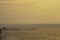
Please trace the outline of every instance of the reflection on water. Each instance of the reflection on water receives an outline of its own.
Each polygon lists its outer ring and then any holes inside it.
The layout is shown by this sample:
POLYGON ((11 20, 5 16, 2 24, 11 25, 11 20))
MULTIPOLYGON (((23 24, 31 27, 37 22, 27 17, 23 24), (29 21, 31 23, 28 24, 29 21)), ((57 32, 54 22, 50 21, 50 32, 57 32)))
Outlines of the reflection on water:
POLYGON ((22 29, 18 30, 20 29, 16 30, 17 29, 11 30, 13 29, 9 30, 2 30, 2 40, 60 40, 60 32, 59 28, 39 28, 35 30, 31 29, 26 29, 28 30, 24 29, 22 29))

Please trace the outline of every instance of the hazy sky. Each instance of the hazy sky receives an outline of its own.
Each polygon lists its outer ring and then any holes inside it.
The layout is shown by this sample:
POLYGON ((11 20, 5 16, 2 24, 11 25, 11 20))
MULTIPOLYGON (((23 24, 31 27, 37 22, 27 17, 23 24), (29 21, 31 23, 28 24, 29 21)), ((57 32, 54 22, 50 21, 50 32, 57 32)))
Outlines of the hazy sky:
POLYGON ((60 0, 18 0, 10 1, 6 1, 2 0, 4 1, 0 0, 0 24, 39 24, 44 23, 42 24, 47 23, 51 23, 49 24, 54 23, 60 23, 60 0))

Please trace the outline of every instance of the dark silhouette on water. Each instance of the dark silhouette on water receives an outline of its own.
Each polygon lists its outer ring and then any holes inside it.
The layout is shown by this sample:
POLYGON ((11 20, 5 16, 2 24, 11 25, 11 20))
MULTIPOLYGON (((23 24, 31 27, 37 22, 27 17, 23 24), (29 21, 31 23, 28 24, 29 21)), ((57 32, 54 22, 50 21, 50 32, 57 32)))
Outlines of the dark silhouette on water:
POLYGON ((2 33, 2 29, 0 29, 0 33, 2 33))
POLYGON ((0 40, 1 40, 1 37, 2 29, 0 29, 0 40))
POLYGON ((6 30, 6 27, 4 25, 3 30, 6 30))
POLYGON ((0 40, 2 40, 1 33, 3 32, 1 31, 6 29, 6 27, 2 27, 4 28, 2 29, 0 29, 0 40))

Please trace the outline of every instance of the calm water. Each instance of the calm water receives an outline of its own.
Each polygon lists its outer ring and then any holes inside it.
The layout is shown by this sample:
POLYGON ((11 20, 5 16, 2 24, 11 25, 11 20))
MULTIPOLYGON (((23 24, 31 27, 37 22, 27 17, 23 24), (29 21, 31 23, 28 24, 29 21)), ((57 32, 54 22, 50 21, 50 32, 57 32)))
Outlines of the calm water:
POLYGON ((29 29, 25 30, 27 29, 15 30, 17 29, 13 30, 2 30, 2 35, 1 33, 2 40, 60 40, 60 28, 55 29, 57 28, 50 29, 52 28, 47 29, 49 28, 39 28, 36 30, 31 30, 29 29))
POLYGON ((2 30, 2 33, 0 35, 0 40, 60 40, 60 24, 32 24, 24 25, 16 24, 12 25, 8 24, 10 25, 0 25, 1 30, 3 27, 6 27, 6 30, 2 30), (26 29, 27 27, 27 31, 26 29), (22 29, 21 30, 21 28, 22 28, 22 29), (30 28, 30 29, 29 30, 29 28, 30 28), (8 30, 7 31, 7 29, 8 29, 8 30), (15 29, 15 30, 14 31, 14 29, 15 29))

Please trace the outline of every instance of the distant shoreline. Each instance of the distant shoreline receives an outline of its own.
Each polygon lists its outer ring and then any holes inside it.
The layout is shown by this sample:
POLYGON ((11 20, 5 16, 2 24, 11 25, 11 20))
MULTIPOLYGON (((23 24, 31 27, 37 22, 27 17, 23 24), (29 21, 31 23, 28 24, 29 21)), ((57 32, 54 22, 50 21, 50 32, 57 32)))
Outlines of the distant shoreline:
POLYGON ((60 24, 21 24, 23 25, 19 24, 8 24, 10 25, 6 24, 2 24, 4 25, 0 25, 1 30, 3 27, 6 27, 6 29, 15 29, 26 28, 60 28, 60 24))

